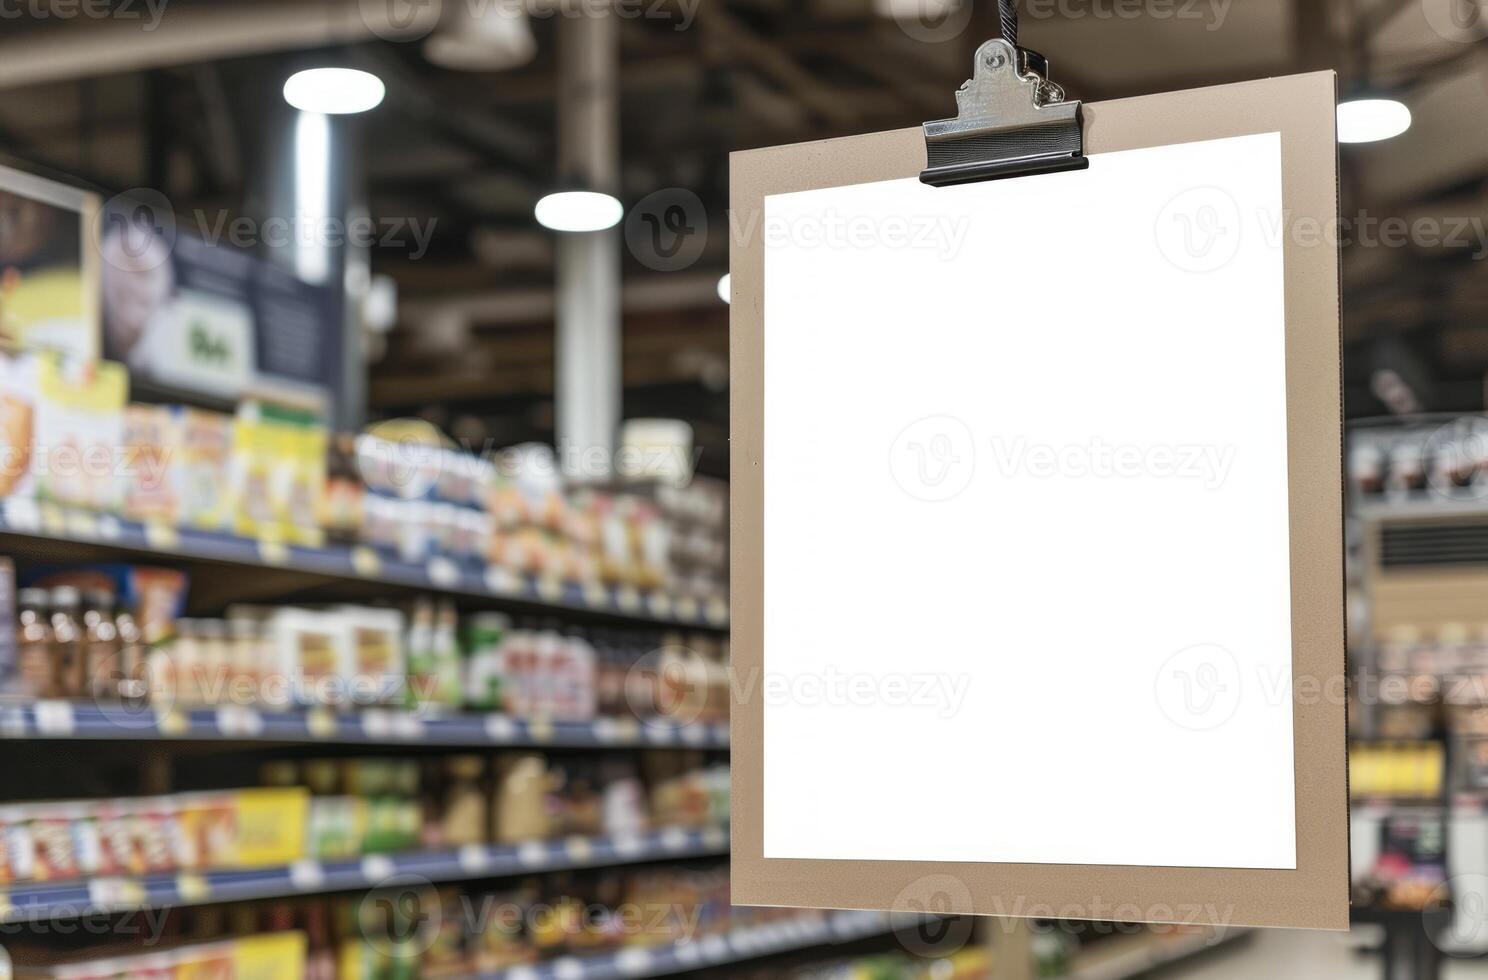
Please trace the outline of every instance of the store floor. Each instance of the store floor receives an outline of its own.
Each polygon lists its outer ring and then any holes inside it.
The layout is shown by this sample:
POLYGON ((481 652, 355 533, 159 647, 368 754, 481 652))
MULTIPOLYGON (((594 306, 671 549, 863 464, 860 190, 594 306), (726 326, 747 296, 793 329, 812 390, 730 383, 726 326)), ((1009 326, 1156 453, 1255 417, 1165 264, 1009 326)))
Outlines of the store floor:
MULTIPOLYGON (((1249 940, 1184 963, 1178 964, 1161 975, 1186 980, 1318 980, 1379 980, 1384 974, 1379 956, 1361 953, 1360 949, 1375 943, 1374 935, 1358 929, 1347 935, 1278 930, 1256 932, 1249 940)), ((1442 975, 1445 980, 1488 980, 1488 959, 1448 960, 1442 975)))

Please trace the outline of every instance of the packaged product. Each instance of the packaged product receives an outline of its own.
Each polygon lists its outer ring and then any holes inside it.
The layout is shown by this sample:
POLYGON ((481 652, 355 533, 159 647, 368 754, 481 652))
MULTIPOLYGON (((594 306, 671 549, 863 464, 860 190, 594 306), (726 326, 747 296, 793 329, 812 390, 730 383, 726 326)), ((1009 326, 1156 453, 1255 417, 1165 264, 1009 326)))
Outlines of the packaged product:
POLYGON ((230 794, 236 827, 234 851, 227 863, 229 867, 246 868, 288 865, 305 854, 305 835, 309 806, 309 794, 301 787, 235 790, 230 794))
POLYGON ((351 700, 358 704, 386 704, 401 695, 407 671, 407 666, 403 647, 405 619, 399 610, 346 606, 333 610, 338 629, 338 641, 342 647, 338 658, 347 668, 350 681, 351 700))
POLYGON ((31 864, 24 877, 41 882, 75 879, 83 873, 79 862, 74 824, 79 814, 76 810, 52 805, 39 805, 29 809, 28 819, 31 849, 31 864))
POLYGON ((123 465, 120 472, 122 514, 130 519, 146 523, 174 524, 178 518, 178 482, 172 470, 180 440, 174 415, 168 406, 130 404, 124 411, 123 465))
POLYGON ((104 512, 117 512, 121 498, 118 459, 123 441, 124 414, 128 396, 128 374, 122 365, 110 362, 89 362, 66 359, 57 353, 36 354, 36 395, 32 465, 36 496, 43 501, 104 512))
POLYGON ((465 663, 465 704, 474 709, 491 711, 503 708, 503 680, 506 670, 504 660, 504 645, 511 631, 512 623, 508 616, 498 613, 485 613, 470 617, 467 634, 467 653, 465 663))
POLYGON ((265 698, 272 703, 283 699, 302 706, 326 705, 339 707, 346 704, 346 680, 350 674, 350 663, 345 659, 347 644, 343 642, 343 629, 340 619, 332 613, 293 608, 276 610, 268 618, 265 629, 271 656, 269 669, 272 676, 264 686, 265 698))
POLYGON ((229 528, 232 512, 230 486, 230 468, 233 460, 234 424, 231 416, 187 407, 173 408, 174 427, 179 439, 171 469, 175 479, 175 493, 178 503, 178 518, 182 526, 214 531, 229 528))
POLYGON ((0 498, 29 494, 36 393, 36 358, 32 355, 13 356, 0 351, 0 498))
POLYGON ((530 753, 503 757, 498 764, 495 824, 495 839, 501 843, 518 843, 530 840, 545 839, 551 836, 551 826, 549 821, 548 796, 552 781, 544 758, 530 753))

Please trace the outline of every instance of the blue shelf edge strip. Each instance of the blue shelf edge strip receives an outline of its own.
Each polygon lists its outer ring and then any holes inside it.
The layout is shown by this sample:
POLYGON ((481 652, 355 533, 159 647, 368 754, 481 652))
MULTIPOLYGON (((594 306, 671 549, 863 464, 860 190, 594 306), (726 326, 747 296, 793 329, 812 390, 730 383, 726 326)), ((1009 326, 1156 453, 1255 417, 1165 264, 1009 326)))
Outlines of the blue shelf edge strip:
POLYGON ((482 563, 435 556, 424 562, 407 561, 366 546, 331 545, 314 548, 263 542, 222 532, 147 525, 112 516, 65 510, 27 500, 0 500, 0 531, 41 539, 82 543, 253 567, 275 567, 331 577, 385 583, 434 591, 538 604, 560 610, 595 612, 663 624, 725 630, 728 625, 727 604, 717 600, 701 601, 613 586, 588 586, 548 579, 482 563))
POLYGON ((838 943, 848 943, 890 933, 894 928, 889 916, 876 912, 835 912, 823 918, 769 923, 671 945, 628 948, 615 953, 583 957, 567 956, 549 962, 480 974, 477 980, 618 980, 663 976, 838 943))
POLYGON ((726 722, 686 724, 607 718, 579 722, 521 719, 499 714, 416 714, 399 710, 370 709, 339 714, 324 710, 277 712, 238 707, 179 710, 131 709, 85 702, 47 701, 0 705, 0 739, 59 739, 214 740, 308 742, 335 744, 431 744, 479 747, 489 746, 583 748, 667 748, 728 749, 730 728, 726 722))
POLYGON ((55 883, 22 883, 12 886, 5 901, 0 903, 0 923, 61 919, 137 909, 251 900, 362 889, 400 888, 454 881, 515 876, 554 871, 725 855, 730 847, 727 827, 700 829, 669 828, 622 837, 585 837, 511 845, 472 845, 455 850, 369 856, 345 861, 299 861, 295 865, 246 870, 188 872, 116 878, 97 878, 55 883))

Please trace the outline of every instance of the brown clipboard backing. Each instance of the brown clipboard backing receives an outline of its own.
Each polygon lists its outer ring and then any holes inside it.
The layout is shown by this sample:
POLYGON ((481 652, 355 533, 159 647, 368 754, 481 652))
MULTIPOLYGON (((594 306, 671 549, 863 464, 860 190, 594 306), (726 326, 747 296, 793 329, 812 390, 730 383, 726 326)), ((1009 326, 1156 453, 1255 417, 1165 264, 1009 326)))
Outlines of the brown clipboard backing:
MULTIPOLYGON (((1345 674, 1339 265, 1336 241, 1284 240, 1288 452, 1292 610, 1296 866, 1295 870, 775 859, 763 857, 763 700, 759 685, 737 685, 732 718, 732 898, 741 905, 950 912, 1000 916, 1134 921, 1344 930, 1350 924, 1346 706, 1341 698, 1316 695, 1345 674)), ((1284 214, 1288 222, 1334 227, 1337 219, 1336 75, 1331 71, 1084 105, 1085 152, 1089 155, 1270 132, 1281 133, 1284 214)), ((757 676, 763 669, 763 239, 735 234, 731 243, 731 652, 735 677, 757 676)), ((741 229, 762 212, 767 195, 914 177, 926 166, 925 136, 919 128, 739 152, 731 156, 731 224, 741 229)), ((997 780, 1000 751, 1027 751, 1027 746, 965 745, 968 778, 997 780)), ((885 773, 883 791, 924 795, 923 834, 935 833, 934 786, 895 785, 896 774, 885 773)))

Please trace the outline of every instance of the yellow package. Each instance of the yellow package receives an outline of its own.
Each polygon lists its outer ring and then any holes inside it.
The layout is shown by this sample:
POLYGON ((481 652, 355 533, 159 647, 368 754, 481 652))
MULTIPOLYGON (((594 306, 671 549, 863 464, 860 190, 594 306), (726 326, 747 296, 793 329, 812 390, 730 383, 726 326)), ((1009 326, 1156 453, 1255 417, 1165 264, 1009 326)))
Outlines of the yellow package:
POLYGON ((122 495, 119 460, 123 443, 125 407, 128 399, 128 376, 124 367, 117 363, 72 361, 55 354, 37 355, 32 466, 37 498, 54 503, 105 512, 117 512, 122 495))
POLYGON ((287 865, 305 856, 305 834, 309 805, 309 792, 302 787, 239 790, 232 793, 236 819, 236 866, 244 868, 287 865))
POLYGON ((236 941, 233 959, 235 980, 303 980, 307 951, 307 941, 304 934, 297 932, 285 932, 244 938, 236 941))

